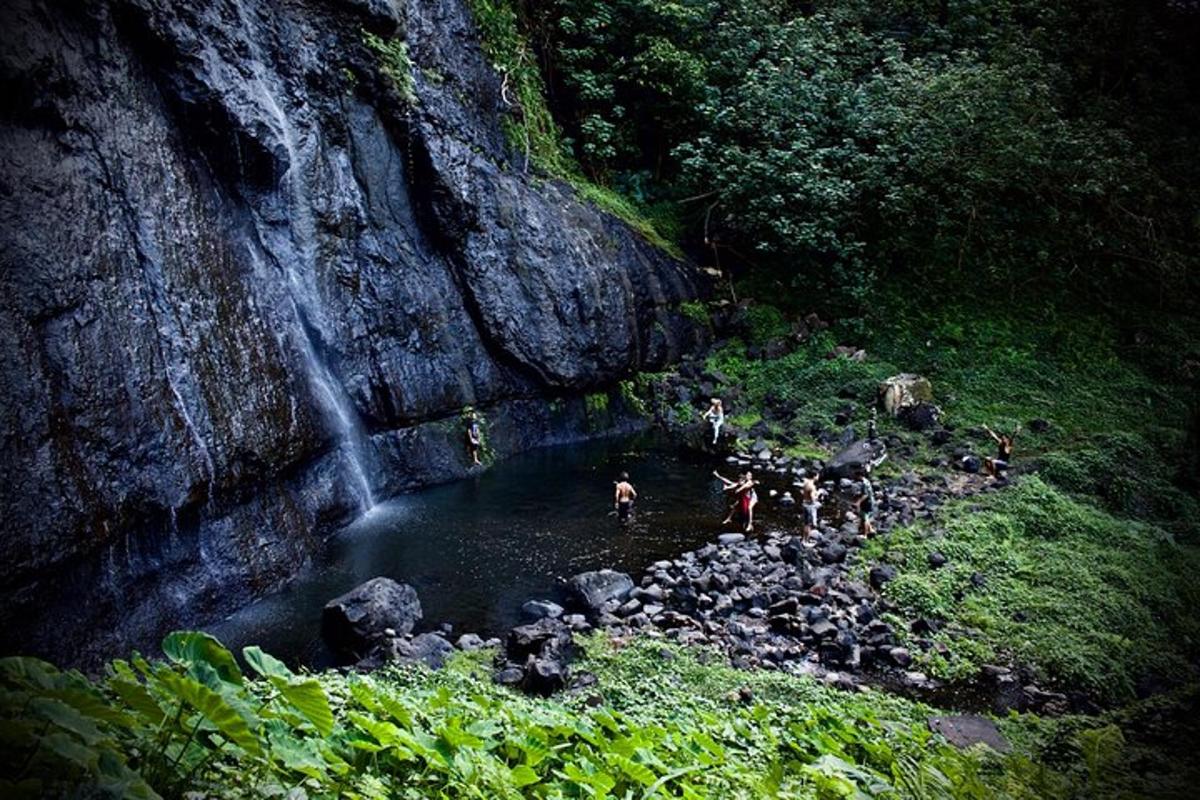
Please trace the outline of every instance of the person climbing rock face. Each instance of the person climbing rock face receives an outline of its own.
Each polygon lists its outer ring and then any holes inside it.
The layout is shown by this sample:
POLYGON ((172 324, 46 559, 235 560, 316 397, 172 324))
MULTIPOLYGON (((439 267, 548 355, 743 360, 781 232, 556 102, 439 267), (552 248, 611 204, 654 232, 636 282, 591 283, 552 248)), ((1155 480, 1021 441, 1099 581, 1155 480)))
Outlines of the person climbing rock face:
POLYGON ((479 457, 481 446, 481 435, 478 420, 478 415, 473 411, 467 419, 466 430, 466 443, 468 454, 471 458, 474 466, 481 465, 481 461, 479 457))
POLYGON ((628 473, 622 472, 618 481, 615 486, 614 505, 620 522, 624 524, 628 523, 637 493, 630 481, 628 473))
POLYGON ((825 492, 817 487, 815 478, 809 476, 802 481, 800 487, 800 499, 804 512, 803 538, 807 538, 818 524, 818 513, 821 506, 820 500, 825 492))
POLYGON ((997 444, 997 457, 984 460, 984 469, 994 478, 999 478, 1008 468, 1012 458, 1014 441, 1021 428, 1018 423, 1011 434, 999 434, 985 425, 984 429, 997 444))
POLYGON ((702 419, 710 422, 712 428, 713 436, 712 444, 717 446, 719 439, 720 431, 725 419, 722 400, 719 398, 712 398, 710 402, 710 406, 702 416, 702 419))

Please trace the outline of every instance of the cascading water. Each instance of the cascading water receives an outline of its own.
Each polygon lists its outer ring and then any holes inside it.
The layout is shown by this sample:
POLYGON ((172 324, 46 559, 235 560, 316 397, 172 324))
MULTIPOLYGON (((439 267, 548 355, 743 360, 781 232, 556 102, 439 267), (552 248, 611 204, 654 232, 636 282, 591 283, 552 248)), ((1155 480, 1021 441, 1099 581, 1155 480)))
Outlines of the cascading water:
POLYGON ((309 162, 313 144, 310 138, 300 137, 268 87, 260 62, 256 60, 255 94, 268 114, 267 123, 285 151, 286 166, 279 182, 286 190, 291 232, 302 258, 299 263, 288 261, 281 262, 286 278, 300 334, 298 338, 310 383, 339 437, 341 450, 359 499, 362 513, 370 512, 376 502, 367 466, 370 460, 365 429, 340 380, 335 376, 323 354, 324 342, 328 341, 315 278, 318 264, 313 211, 303 184, 303 165, 309 162))

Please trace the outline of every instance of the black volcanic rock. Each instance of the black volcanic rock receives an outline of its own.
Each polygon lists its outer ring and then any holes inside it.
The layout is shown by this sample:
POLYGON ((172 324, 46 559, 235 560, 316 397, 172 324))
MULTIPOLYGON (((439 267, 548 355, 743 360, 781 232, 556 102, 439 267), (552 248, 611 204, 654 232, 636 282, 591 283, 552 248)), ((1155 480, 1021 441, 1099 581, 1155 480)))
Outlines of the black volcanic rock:
MULTIPOLYGON (((699 294, 697 272, 649 245, 619 221, 578 200, 568 186, 536 175, 504 141, 501 81, 481 51, 474 24, 463 0, 328 3, 315 0, 98 0, 86 3, 15 0, 0 7, 0 66, 8 92, 0 148, 0 428, 10 433, 0 471, 5 558, 0 567, 0 649, 93 663, 114 649, 152 645, 167 628, 205 623, 283 584, 333 530, 378 497, 467 474, 459 431, 443 423, 469 403, 485 412, 491 448, 503 456, 563 435, 542 396, 579 395, 676 358, 708 335, 677 308, 699 294), (414 100, 403 98, 363 34, 407 42, 414 100), (88 585, 90 602, 81 606, 70 589, 88 585)), ((578 433, 586 431, 579 400, 578 433)))

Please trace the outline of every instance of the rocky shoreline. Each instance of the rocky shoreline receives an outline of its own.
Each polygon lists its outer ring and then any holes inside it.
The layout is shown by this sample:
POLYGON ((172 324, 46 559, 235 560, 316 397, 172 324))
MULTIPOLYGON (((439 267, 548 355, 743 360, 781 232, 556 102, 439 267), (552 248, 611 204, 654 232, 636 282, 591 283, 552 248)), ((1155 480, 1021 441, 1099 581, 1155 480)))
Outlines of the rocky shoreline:
MULTIPOLYGON (((372 670, 392 662, 421 661, 437 669, 452 651, 496 647, 494 680, 543 697, 562 690, 581 690, 595 683, 593 675, 572 670, 574 635, 599 630, 616 639, 642 634, 721 652, 735 667, 809 674, 831 685, 851 691, 870 686, 1001 714, 1011 709, 1049 714, 1095 709, 1089 698, 1050 692, 1036 685, 1025 671, 991 664, 967 687, 948 686, 916 669, 914 650, 947 653, 947 645, 930 637, 944 626, 940 619, 916 618, 897 622, 900 609, 880 592, 896 574, 895 565, 864 563, 858 552, 866 542, 851 502, 859 486, 846 477, 821 481, 829 496, 818 527, 805 539, 788 487, 808 475, 840 475, 838 456, 826 462, 772 455, 766 446, 727 457, 733 467, 751 466, 770 483, 779 485, 763 498, 785 521, 759 534, 720 532, 710 544, 652 564, 635 577, 608 569, 582 573, 565 580, 560 598, 529 600, 521 609, 530 622, 513 628, 501 639, 462 634, 452 644, 450 627, 415 635, 395 628, 361 640, 355 669, 372 670)), ((891 528, 924 519, 935 520, 945 502, 996 490, 1008 484, 964 469, 923 476, 911 471, 877 482, 876 536, 886 536, 891 528)), ((855 442, 843 452, 861 451, 866 443, 855 442)), ((892 436, 892 446, 904 449, 904 439, 892 436)), ((981 588, 987 577, 978 574, 972 583, 981 588)))

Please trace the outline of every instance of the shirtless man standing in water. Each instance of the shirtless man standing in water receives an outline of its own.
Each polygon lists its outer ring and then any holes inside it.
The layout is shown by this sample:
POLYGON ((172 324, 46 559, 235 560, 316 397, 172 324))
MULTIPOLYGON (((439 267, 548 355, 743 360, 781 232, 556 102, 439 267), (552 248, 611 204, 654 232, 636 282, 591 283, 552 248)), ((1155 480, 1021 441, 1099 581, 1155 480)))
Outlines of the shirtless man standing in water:
POLYGON ((615 486, 614 505, 620 522, 624 524, 629 521, 634 501, 637 496, 637 492, 629 481, 628 473, 622 472, 619 480, 615 486))

